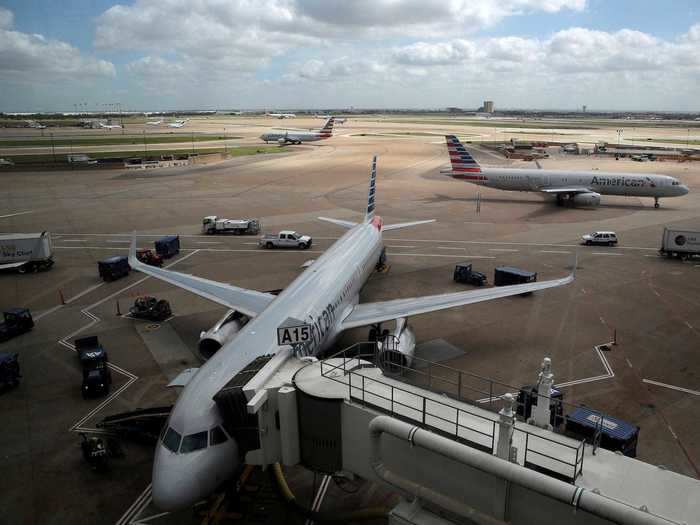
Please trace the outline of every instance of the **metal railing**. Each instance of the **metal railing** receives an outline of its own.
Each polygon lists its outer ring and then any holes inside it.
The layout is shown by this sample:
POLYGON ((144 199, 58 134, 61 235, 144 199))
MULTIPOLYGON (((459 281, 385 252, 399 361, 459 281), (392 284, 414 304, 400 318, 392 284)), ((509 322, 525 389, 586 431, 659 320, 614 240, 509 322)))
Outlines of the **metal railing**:
MULTIPOLYGON (((410 385, 446 394, 446 401, 437 400, 391 381, 370 377, 358 372, 364 368, 381 368, 388 360, 381 358, 377 343, 356 343, 320 362, 321 376, 347 385, 350 399, 411 422, 490 453, 494 453, 496 434, 497 416, 489 417, 457 406, 449 401, 455 400, 476 405, 480 404, 493 411, 502 403, 501 396, 508 392, 517 394, 518 389, 506 384, 443 365, 414 357, 411 368, 391 359, 389 370, 385 377, 407 379, 410 385), (488 391, 469 384, 475 380, 486 382, 488 391), (414 368, 427 364, 427 372, 414 368), (334 358, 342 360, 336 364, 327 361, 334 358), (456 374, 452 377, 445 376, 444 371, 456 374), (472 396, 463 396, 465 390, 472 392, 472 396), (471 398, 488 395, 486 399, 471 398), (433 372, 433 367, 443 374, 433 372)), ((585 441, 580 441, 574 446, 561 440, 545 436, 537 431, 533 432, 515 427, 513 440, 524 442, 523 464, 572 483, 583 471, 585 441), (553 455, 552 449, 558 451, 561 456, 570 456, 568 460, 553 455)), ((551 402, 564 403, 553 398, 551 402)))

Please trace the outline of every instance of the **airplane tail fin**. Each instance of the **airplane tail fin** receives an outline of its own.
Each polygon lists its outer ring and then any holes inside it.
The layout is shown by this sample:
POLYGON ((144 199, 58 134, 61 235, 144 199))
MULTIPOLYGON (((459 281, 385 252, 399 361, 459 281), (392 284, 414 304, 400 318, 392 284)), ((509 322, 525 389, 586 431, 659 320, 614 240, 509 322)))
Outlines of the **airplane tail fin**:
POLYGON ((333 130, 333 126, 335 121, 335 117, 331 116, 326 121, 324 125, 320 130, 320 134, 322 138, 328 138, 332 136, 333 130))
POLYGON ((366 212, 364 222, 367 223, 371 221, 374 217, 375 203, 376 182, 377 170, 377 157, 376 154, 373 158, 370 177, 370 181, 368 195, 368 200, 366 212))
POLYGON ((481 173, 481 169, 479 165, 476 161, 466 149, 455 135, 445 135, 452 170, 449 174, 456 178, 480 178, 480 176, 469 175, 469 173, 481 173))

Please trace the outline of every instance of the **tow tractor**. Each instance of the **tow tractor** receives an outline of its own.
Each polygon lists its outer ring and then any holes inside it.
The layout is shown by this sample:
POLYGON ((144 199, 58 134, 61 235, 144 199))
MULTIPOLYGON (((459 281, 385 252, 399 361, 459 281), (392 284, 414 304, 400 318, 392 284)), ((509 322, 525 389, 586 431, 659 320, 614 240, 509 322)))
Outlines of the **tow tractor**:
POLYGON ((153 252, 153 250, 147 248, 143 248, 137 250, 136 256, 139 261, 152 266, 163 267, 163 257, 153 252))
POLYGON ((0 342, 6 341, 14 337, 29 331, 34 327, 33 319, 29 310, 25 308, 14 308, 3 313, 4 321, 0 323, 0 342))
POLYGON ((487 278, 485 274, 472 270, 472 263, 458 263, 455 267, 453 277, 454 281, 459 283, 472 284, 476 286, 484 286, 487 282, 487 278))
POLYGON ((108 395, 112 380, 111 373, 108 364, 108 358, 107 353, 100 344, 97 336, 90 336, 75 340, 75 345, 78 356, 83 367, 82 396, 86 399, 90 397, 108 395))
POLYGON ((153 321, 163 321, 172 315, 171 309, 168 300, 158 300, 157 298, 150 296, 143 296, 137 298, 129 311, 130 316, 139 319, 145 319, 153 321))

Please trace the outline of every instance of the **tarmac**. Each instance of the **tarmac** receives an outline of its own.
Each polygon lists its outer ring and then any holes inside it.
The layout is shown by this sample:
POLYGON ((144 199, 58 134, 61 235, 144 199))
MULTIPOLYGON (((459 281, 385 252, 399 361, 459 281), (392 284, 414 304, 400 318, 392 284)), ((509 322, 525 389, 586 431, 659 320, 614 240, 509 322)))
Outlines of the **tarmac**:
MULTIPOLYGON (((664 173, 679 177, 692 191, 685 197, 661 200, 661 209, 653 209, 653 199, 603 196, 599 209, 560 208, 541 195, 484 189, 440 174, 448 161, 441 136, 371 136, 366 133, 416 128, 412 125, 347 122, 330 141, 289 149, 287 154, 235 158, 218 164, 134 172, 123 170, 93 170, 0 173, 0 232, 51 231, 57 264, 46 274, 0 274, 0 308, 29 307, 37 320, 35 330, 1 345, 0 350, 19 352, 23 376, 20 387, 0 395, 2 426, 0 433, 0 523, 135 523, 151 510, 147 504, 153 448, 126 443, 124 459, 114 460, 108 473, 94 473, 82 459, 77 432, 92 430, 105 415, 141 408, 173 404, 178 392, 165 386, 178 370, 198 366, 197 337, 225 314, 225 308, 138 273, 108 284, 99 280, 96 261, 126 252, 132 231, 143 248, 164 234, 180 234, 182 252, 166 262, 172 269, 259 290, 283 288, 344 231, 315 219, 320 215, 352 220, 363 216, 371 155, 378 154, 377 211, 387 223, 436 218, 436 223, 385 234, 390 270, 371 276, 360 301, 384 300, 468 289, 452 280, 454 263, 468 261, 492 280, 495 266, 513 265, 537 272, 540 280, 565 276, 577 256, 576 282, 566 287, 410 318, 424 359, 434 347, 440 362, 516 386, 535 383, 542 357, 551 356, 556 382, 569 402, 585 404, 641 426, 637 458, 696 478, 700 477, 699 403, 700 389, 700 263, 662 259, 657 253, 664 226, 700 228, 700 167, 692 163, 619 161, 557 154, 540 162, 543 167, 664 173), (204 215, 260 219, 266 232, 291 228, 314 237, 313 249, 303 251, 258 250, 255 236, 202 236, 201 221, 204 215), (81 335, 98 335, 114 365, 112 391, 108 398, 83 400, 80 393, 81 371, 70 343, 81 335), (164 323, 147 323, 122 316, 137 296, 148 294, 170 301, 174 317, 164 323), (580 246, 580 235, 597 230, 616 230, 620 243, 616 248, 580 246), (595 348, 614 339, 618 343, 605 353, 595 348)), ((395 496, 373 485, 356 481, 359 490, 353 497, 331 482, 319 504, 325 510, 392 503, 395 496)), ((257 120, 239 125, 234 132, 252 145, 265 126, 303 126, 303 122, 257 120)), ((314 499, 313 473, 290 468, 290 483, 307 503, 314 499)), ((529 166, 475 146, 476 160, 490 166, 529 166)), ((200 523, 195 513, 159 517, 148 523, 200 523)), ((338 349, 367 338, 367 328, 344 333, 338 349)), ((442 128, 422 126, 436 133, 442 128)))

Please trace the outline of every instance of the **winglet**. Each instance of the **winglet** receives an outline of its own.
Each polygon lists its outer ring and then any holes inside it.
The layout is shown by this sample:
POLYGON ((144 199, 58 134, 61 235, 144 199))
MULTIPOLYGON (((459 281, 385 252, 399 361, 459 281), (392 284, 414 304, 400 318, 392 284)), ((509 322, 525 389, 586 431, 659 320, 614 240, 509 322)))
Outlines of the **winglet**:
POLYGON ((370 181, 368 195, 368 201, 366 213, 364 222, 367 223, 371 221, 374 217, 375 203, 376 182, 377 170, 376 166, 377 162, 377 158, 376 154, 373 158, 371 172, 370 177, 370 181))
POLYGON ((141 264, 141 263, 136 256, 137 247, 136 246, 136 231, 132 232, 132 237, 129 249, 128 260, 129 264, 131 268, 137 270, 141 264))

